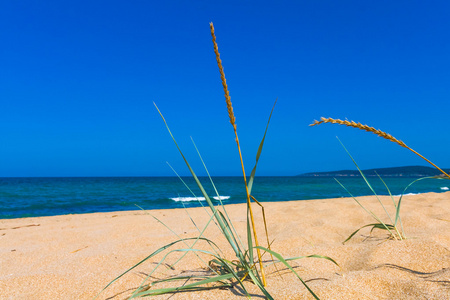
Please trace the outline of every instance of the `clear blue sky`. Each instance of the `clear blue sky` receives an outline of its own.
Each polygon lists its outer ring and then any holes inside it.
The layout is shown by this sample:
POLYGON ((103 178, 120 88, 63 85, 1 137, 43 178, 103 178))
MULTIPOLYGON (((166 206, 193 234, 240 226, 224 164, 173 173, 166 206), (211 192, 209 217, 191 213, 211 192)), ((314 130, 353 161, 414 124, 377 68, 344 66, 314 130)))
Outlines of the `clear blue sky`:
POLYGON ((279 1, 200 1, 22 1, 4 0, 0 5, 0 176, 159 176, 174 175, 165 162, 169 162, 182 174, 189 174, 153 105, 153 100, 162 111, 180 145, 200 175, 204 174, 190 140, 193 136, 212 175, 240 175, 240 166, 232 128, 229 122, 209 29, 209 22, 213 21, 233 104, 247 172, 253 167, 255 155, 273 102, 278 99, 258 169, 258 175, 293 175, 305 172, 355 168, 335 137, 340 138, 363 168, 369 168, 427 164, 409 151, 374 135, 350 128, 327 124, 312 128, 307 125, 323 116, 359 121, 388 132, 442 167, 450 167, 450 103, 450 3, 445 1, 279 1))

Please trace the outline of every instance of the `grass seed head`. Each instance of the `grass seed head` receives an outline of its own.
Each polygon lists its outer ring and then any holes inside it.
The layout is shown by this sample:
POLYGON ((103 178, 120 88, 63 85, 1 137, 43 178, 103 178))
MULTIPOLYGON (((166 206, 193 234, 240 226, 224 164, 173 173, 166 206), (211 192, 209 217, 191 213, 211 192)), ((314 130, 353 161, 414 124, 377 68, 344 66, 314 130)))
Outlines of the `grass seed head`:
POLYGON ((220 54, 218 50, 218 46, 216 42, 216 38, 215 36, 213 23, 211 21, 210 25, 210 29, 214 46, 214 50, 221 77, 221 79, 225 95, 226 103, 228 111, 230 122, 235 129, 236 129, 236 124, 232 104, 229 93, 226 81, 225 75, 223 69, 222 62, 220 58, 220 54))
POLYGON ((391 141, 405 148, 410 148, 402 141, 397 139, 391 135, 378 129, 352 121, 321 117, 321 121, 316 120, 309 126, 313 126, 318 125, 322 123, 329 123, 343 125, 364 130, 364 131, 373 133, 383 138, 391 141))

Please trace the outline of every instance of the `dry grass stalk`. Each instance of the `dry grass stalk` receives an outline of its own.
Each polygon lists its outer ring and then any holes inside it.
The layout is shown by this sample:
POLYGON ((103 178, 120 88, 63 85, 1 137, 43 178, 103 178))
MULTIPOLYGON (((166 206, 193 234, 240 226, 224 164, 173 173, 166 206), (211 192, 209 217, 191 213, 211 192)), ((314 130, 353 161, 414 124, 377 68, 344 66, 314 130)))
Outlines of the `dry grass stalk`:
POLYGON ((315 126, 324 123, 329 123, 343 125, 351 127, 356 128, 369 132, 373 133, 383 138, 391 141, 403 147, 408 149, 429 163, 445 175, 450 179, 450 175, 445 172, 440 168, 436 165, 420 154, 408 146, 402 141, 397 139, 391 135, 378 129, 378 130, 373 127, 369 127, 368 125, 363 125, 363 124, 352 121, 321 117, 321 121, 316 120, 308 126, 315 126))
MULTIPOLYGON (((210 25, 210 29, 214 46, 214 50, 216 57, 217 62, 221 76, 221 79, 224 90, 226 102, 227 107, 230 120, 234 130, 236 143, 237 143, 243 174, 247 197, 247 204, 251 220, 253 233, 255 240, 255 245, 258 247, 259 245, 257 237, 255 225, 254 218, 251 205, 250 194, 248 188, 244 165, 239 142, 236 125, 235 118, 231 101, 222 64, 219 53, 215 35, 213 23, 211 21, 210 25)), ((261 253, 259 248, 257 248, 257 252, 260 268, 263 285, 266 286, 266 282, 264 268, 262 262, 262 258, 261 253)))

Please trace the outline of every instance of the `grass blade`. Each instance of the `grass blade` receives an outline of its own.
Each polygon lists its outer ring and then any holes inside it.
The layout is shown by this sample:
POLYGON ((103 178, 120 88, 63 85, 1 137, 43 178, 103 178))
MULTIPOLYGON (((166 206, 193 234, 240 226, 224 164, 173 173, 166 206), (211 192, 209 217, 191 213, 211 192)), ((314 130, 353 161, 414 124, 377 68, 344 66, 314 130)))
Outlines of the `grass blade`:
MULTIPOLYGON (((361 204, 357 198, 352 195, 344 185, 335 178, 335 179, 342 188, 347 191, 348 194, 356 201, 359 206, 369 214, 376 220, 381 223, 384 224, 373 212, 367 209, 361 204)), ((385 225, 385 227, 393 236, 393 233, 389 230, 387 225, 385 225)))
POLYGON ((250 177, 248 181, 248 189, 250 194, 251 194, 252 188, 253 183, 256 171, 257 166, 263 147, 265 139, 268 129, 272 114, 274 110, 275 106, 277 102, 277 99, 276 99, 271 111, 262 140, 260 143, 259 147, 257 152, 255 165, 251 173, 250 177))
MULTIPOLYGON (((220 275, 210 278, 199 281, 194 283, 179 287, 167 288, 157 289, 153 290, 149 290, 137 293, 132 298, 147 296, 151 296, 164 294, 184 291, 196 289, 201 290, 209 289, 218 287, 201 287, 201 285, 217 282, 233 278, 234 274, 228 273, 226 274, 220 275)), ((230 286, 229 284, 225 286, 230 286)))
POLYGON ((348 241, 358 232, 362 229, 368 227, 373 227, 371 231, 372 232, 374 228, 376 228, 386 230, 386 227, 393 229, 394 229, 394 226, 389 224, 379 223, 373 223, 375 224, 371 224, 365 225, 358 229, 349 236, 343 243, 344 244, 348 241))
POLYGON ((399 214, 402 201, 404 194, 405 196, 406 191, 410 186, 419 181, 427 179, 442 179, 449 180, 446 178, 438 177, 434 176, 430 176, 428 177, 423 177, 415 180, 406 186, 406 187, 402 193, 398 202, 398 206, 397 206, 395 222, 394 224, 396 225, 398 220, 400 219, 399 214))
MULTIPOLYGON (((128 269, 124 272, 111 281, 108 285, 104 287, 94 299, 95 299, 107 288, 123 276, 140 265, 156 255, 167 249, 180 242, 185 242, 183 241, 196 239, 198 238, 187 238, 183 240, 181 240, 181 239, 165 245, 166 246, 161 247, 143 259, 133 266, 128 269)), ((206 241, 205 237, 200 239, 205 239, 206 241)))
MULTIPOLYGON (((382 182, 386 188, 389 194, 394 206, 396 210, 396 219, 397 217, 397 211, 400 212, 397 209, 397 205, 395 202, 394 197, 393 197, 391 192, 389 188, 385 182, 377 172, 375 170, 375 172, 378 177, 382 182)), ((398 213, 398 219, 400 223, 402 233, 402 237, 405 238, 407 238, 406 237, 402 222, 399 214, 398 213)), ((397 226, 396 221, 394 224, 395 228, 397 226)))
MULTIPOLYGON (((340 143, 351 159, 357 168, 362 177, 367 185, 373 193, 384 210, 389 219, 390 219, 391 223, 394 223, 391 217, 387 211, 385 207, 379 198, 375 191, 358 165, 349 152, 340 140, 341 139, 337 138, 340 143)), ((380 223, 385 224, 379 218, 375 216, 375 214, 371 212, 371 213, 380 223)), ((396 237, 390 230, 387 226, 385 226, 386 230, 388 230, 392 235, 396 240, 397 238, 396 237)), ((402 237, 396 228, 395 228, 398 234, 400 239, 402 239, 402 237)), ((357 201, 360 206, 362 207, 362 205, 357 201)), ((353 197, 355 200, 357 199, 353 197)))
POLYGON ((203 165, 205 170, 207 173, 209 180, 210 178, 211 185, 212 185, 219 200, 219 202, 225 214, 226 218, 231 226, 231 228, 234 232, 237 239, 241 245, 242 248, 243 246, 242 241, 241 241, 239 236, 233 225, 233 224, 230 219, 221 199, 221 197, 211 177, 207 167, 206 166, 200 153, 194 141, 191 136, 191 140, 203 165))
POLYGON ((238 245, 232 232, 228 230, 224 224, 222 219, 217 216, 217 211, 208 195, 204 189, 198 178, 193 170, 182 152, 168 126, 167 122, 158 108, 155 103, 154 104, 165 124, 167 129, 173 140, 175 144, 192 175, 194 179, 206 200, 221 229, 224 235, 227 239, 230 245, 233 249, 237 257, 240 257, 241 252, 238 245))
POLYGON ((302 256, 298 257, 286 258, 285 261, 290 261, 297 260, 305 258, 316 258, 325 259, 330 261, 337 266, 340 267, 338 263, 334 260, 331 258, 327 256, 312 254, 314 255, 302 256))
POLYGON ((260 249, 265 251, 268 252, 274 256, 282 263, 293 273, 297 276, 297 277, 307 289, 316 300, 319 300, 318 296, 312 291, 309 287, 298 274, 283 257, 278 253, 266 248, 259 246, 258 246, 260 249))

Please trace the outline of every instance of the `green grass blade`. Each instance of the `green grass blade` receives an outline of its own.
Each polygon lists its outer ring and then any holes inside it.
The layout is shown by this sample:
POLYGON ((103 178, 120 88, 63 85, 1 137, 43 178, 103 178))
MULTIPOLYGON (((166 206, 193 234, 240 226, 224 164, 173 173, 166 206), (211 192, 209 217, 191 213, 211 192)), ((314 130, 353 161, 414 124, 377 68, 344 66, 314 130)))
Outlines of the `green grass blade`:
POLYGON ((261 290, 268 300, 275 300, 265 288, 259 277, 253 273, 253 269, 250 266, 246 265, 246 268, 248 272, 248 274, 252 280, 258 287, 261 290))
MULTIPOLYGON (((211 289, 211 287, 201 287, 201 286, 209 283, 213 283, 221 281, 230 279, 234 277, 234 275, 230 273, 220 275, 193 283, 179 287, 167 288, 157 289, 140 292, 132 296, 132 298, 147 296, 151 296, 164 294, 185 291, 195 289, 200 289, 198 290, 207 289, 211 289)), ((219 287, 214 287, 217 288, 219 287)))
POLYGON ((394 226, 389 224, 379 223, 373 223, 375 224, 371 224, 365 225, 358 229, 349 236, 343 243, 344 244, 348 241, 358 232, 362 229, 368 227, 372 227, 371 233, 372 232, 374 228, 383 229, 383 230, 387 230, 386 227, 393 229, 394 229, 394 226))
POLYGON ((206 211, 206 209, 202 202, 198 200, 198 198, 195 194, 187 184, 182 178, 171 165, 167 162, 166 162, 167 164, 179 179, 188 190, 191 194, 192 195, 196 198, 198 202, 205 210, 208 215, 211 215, 207 209, 206 211))
MULTIPOLYGON (((220 228, 216 221, 214 217, 206 208, 203 204, 202 202, 197 199, 198 202, 205 211, 206 213, 210 218, 206 226, 208 226, 212 219, 213 223, 214 221, 215 226, 219 228, 220 231, 220 228)), ((190 192, 193 196, 193 197, 198 198, 195 194, 189 187, 186 183, 171 165, 167 162, 168 165, 176 175, 179 179, 190 192)), ((205 227, 202 232, 206 229, 205 227)), ((187 211, 188 215, 190 214, 187 211)), ((184 207, 184 204, 183 205, 184 207)), ((200 230, 199 231, 200 233, 200 230)))
POLYGON ((182 152, 168 126, 167 122, 158 108, 155 103, 154 104, 165 124, 167 129, 182 157, 190 172, 206 200, 213 214, 218 222, 222 232, 235 252, 236 256, 239 256, 241 252, 239 248, 239 245, 235 242, 235 238, 232 232, 228 230, 224 224, 222 219, 217 216, 217 211, 212 202, 210 198, 204 189, 198 178, 193 170, 182 152))
POLYGON ((102 292, 119 279, 126 274, 151 258, 176 244, 187 240, 192 240, 197 238, 187 238, 183 240, 181 240, 181 239, 165 245, 166 246, 161 247, 143 259, 133 266, 128 269, 124 272, 111 281, 108 285, 104 287, 94 299, 96 299, 102 292))
POLYGON ((376 220, 384 225, 387 231, 388 230, 395 238, 395 236, 390 230, 387 225, 383 222, 371 211, 367 209, 361 204, 357 198, 352 195, 348 190, 340 181, 335 178, 334 178, 343 189, 346 190, 349 195, 356 201, 359 206, 376 220))
POLYGON ((429 179, 442 179, 444 178, 440 178, 433 176, 429 177, 423 177, 415 180, 406 186, 406 187, 402 193, 398 202, 396 213, 396 215, 394 225, 396 225, 400 217, 399 216, 400 209, 402 201, 402 199, 408 188, 415 183, 422 180, 429 179))
MULTIPOLYGON (((201 240, 206 240, 213 250, 217 253, 216 249, 212 246, 214 245, 219 251, 221 251, 219 247, 214 243, 210 240, 205 238, 202 238, 204 232, 209 225, 211 221, 212 219, 213 221, 213 215, 212 217, 211 215, 209 220, 202 231, 201 231, 199 236, 193 239, 196 239, 190 247, 185 241, 184 244, 188 247, 193 248, 198 241, 201 240)), ((151 214, 147 212, 145 214, 149 215, 165 227, 175 235, 178 239, 183 241, 185 240, 163 222, 156 217, 151 214)), ((173 267, 183 258, 185 254, 177 260, 172 266, 173 267)), ((208 265, 204 262, 202 258, 198 257, 197 254, 196 255, 203 264, 208 265)), ((136 206, 138 207, 143 210, 145 210, 144 209, 137 205, 136 206)))
MULTIPOLYGON (((142 282, 135 292, 133 292, 132 296, 136 294, 142 287, 145 283, 159 267, 171 253, 178 252, 189 252, 189 251, 193 252, 196 256, 200 258, 200 260, 214 272, 209 266, 206 262, 205 262, 198 256, 197 252, 201 252, 217 257, 212 253, 208 251, 203 250, 193 249, 191 247, 188 249, 178 249, 172 250, 165 254, 163 257, 157 264, 153 269, 142 282)), ((198 238, 190 238, 196 240, 200 239, 208 241, 215 245, 215 243, 205 238, 201 238, 197 237, 198 238)), ((187 239, 181 239, 188 247, 190 246, 184 241, 189 239, 187 239)), ((172 265, 171 268, 173 268, 172 265)))
MULTIPOLYGON (((375 171, 376 174, 381 181, 383 183, 387 190, 389 194, 394 206, 396 210, 396 218, 397 216, 397 204, 396 204, 393 196, 389 188, 385 182, 377 172, 375 171)), ((402 237, 405 237, 405 233, 400 216, 399 214, 398 216, 398 220, 399 220, 402 233, 402 237)), ((394 227, 396 227, 396 223, 394 223, 394 227)))
MULTIPOLYGON (((153 269, 151 273, 148 274, 136 291, 132 294, 131 298, 135 298, 140 292, 138 291, 142 290, 142 288, 147 280, 166 259, 170 254, 177 252, 192 252, 196 253, 198 252, 210 255, 221 261, 222 261, 222 263, 226 264, 226 262, 218 256, 217 256, 213 253, 209 251, 198 249, 194 249, 190 248, 188 249, 178 249, 172 250, 164 255, 164 257, 158 262, 157 266, 153 269)), ((241 284, 244 291, 246 291, 245 287, 240 280, 239 275, 236 273, 234 271, 231 267, 228 267, 227 269, 232 277, 235 277, 241 284)))
POLYGON ((397 207, 397 204, 396 204, 394 199, 389 188, 385 182, 379 174, 375 171, 375 173, 380 180, 386 188, 391 199, 395 208, 397 207))
MULTIPOLYGON (((384 226, 385 225, 378 223, 380 224, 373 224, 373 226, 370 232, 371 234, 375 228, 376 229, 386 230, 384 226)), ((391 229, 394 229, 394 226, 389 224, 385 224, 391 229)))
POLYGON ((314 293, 298 274, 283 257, 278 253, 264 247, 259 246, 256 248, 258 248, 265 251, 270 253, 274 256, 282 263, 293 273, 297 276, 297 277, 307 289, 310 293, 315 299, 319 300, 318 296, 314 293))
POLYGON ((249 194, 251 194, 252 188, 253 183, 256 171, 257 166, 263 147, 265 139, 268 129, 271 117, 274 109, 277 102, 277 99, 276 99, 270 114, 266 127, 263 137, 258 149, 256 157, 256 161, 253 169, 251 173, 250 177, 248 181, 248 188, 249 194))
POLYGON ((221 197, 215 185, 203 159, 194 141, 191 136, 191 140, 203 165, 205 170, 206 171, 212 185, 219 200, 219 202, 225 214, 226 218, 231 226, 230 226, 234 233, 237 238, 236 244, 238 242, 239 242, 241 246, 242 247, 243 247, 242 240, 241 242, 240 238, 231 221, 221 199, 221 197))
POLYGON ((248 250, 249 262, 253 263, 254 261, 253 244, 251 228, 250 223, 251 225, 249 211, 247 208, 247 238, 248 250))
MULTIPOLYGON (((286 258, 285 261, 290 261, 297 260, 305 258, 316 258, 325 259, 330 261, 336 265, 336 266, 340 266, 339 265, 336 261, 331 258, 327 256, 319 255, 313 254, 315 255, 302 256, 298 257, 286 258)), ((276 264, 278 262, 277 260, 276 264)))
POLYGON ((349 152, 339 138, 337 138, 340 143, 351 159, 357 168, 362 177, 367 185, 376 197, 379 202, 383 208, 386 214, 392 223, 393 223, 393 221, 390 215, 387 211, 385 207, 379 198, 375 191, 358 165, 349 152))

